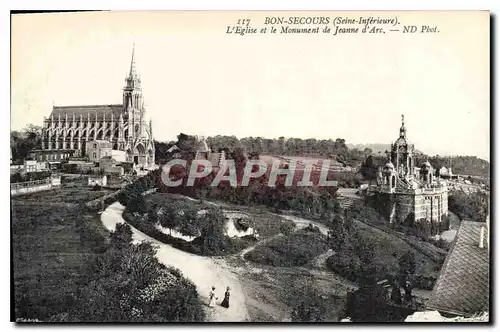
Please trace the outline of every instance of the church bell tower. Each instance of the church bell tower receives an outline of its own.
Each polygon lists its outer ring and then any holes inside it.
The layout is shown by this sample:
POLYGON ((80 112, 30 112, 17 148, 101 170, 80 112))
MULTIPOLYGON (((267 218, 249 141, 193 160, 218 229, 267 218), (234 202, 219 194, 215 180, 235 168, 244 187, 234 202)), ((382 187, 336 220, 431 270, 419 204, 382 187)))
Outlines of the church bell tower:
POLYGON ((135 61, 135 44, 133 47, 131 61, 129 71, 126 76, 125 81, 126 84, 123 90, 123 105, 124 109, 123 111, 126 121, 128 121, 129 137, 135 137, 137 131, 140 131, 140 121, 143 111, 143 98, 141 86, 141 80, 139 74, 137 73, 135 61))
POLYGON ((393 145, 392 144, 391 159, 392 163, 395 165, 395 169, 399 177, 403 179, 411 179, 414 174, 414 161, 413 157, 414 147, 408 140, 406 134, 406 130, 404 122, 404 115, 401 115, 402 120, 399 137, 393 145))

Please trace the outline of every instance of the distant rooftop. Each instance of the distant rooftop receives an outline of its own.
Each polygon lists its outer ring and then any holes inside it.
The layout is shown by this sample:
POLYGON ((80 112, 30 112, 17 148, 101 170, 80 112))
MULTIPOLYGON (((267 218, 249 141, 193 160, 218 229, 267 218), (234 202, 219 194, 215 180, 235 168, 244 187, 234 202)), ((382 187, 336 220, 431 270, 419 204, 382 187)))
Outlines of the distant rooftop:
POLYGON ((467 221, 462 221, 454 243, 444 263, 431 295, 427 304, 427 310, 436 310, 442 313, 468 317, 489 311, 489 267, 488 232, 486 223, 467 221), (479 247, 481 227, 485 227, 485 233, 484 248, 479 247))

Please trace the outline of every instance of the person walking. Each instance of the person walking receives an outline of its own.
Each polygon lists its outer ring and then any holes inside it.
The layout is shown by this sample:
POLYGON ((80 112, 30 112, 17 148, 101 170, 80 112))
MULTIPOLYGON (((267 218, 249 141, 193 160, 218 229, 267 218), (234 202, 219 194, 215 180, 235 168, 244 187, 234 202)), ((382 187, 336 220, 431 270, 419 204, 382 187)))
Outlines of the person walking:
POLYGON ((230 291, 230 287, 227 287, 224 298, 221 304, 222 307, 229 308, 229 303, 230 291))
POLYGON ((215 306, 215 302, 217 298, 216 297, 215 292, 215 288, 216 287, 212 286, 212 289, 209 294, 209 301, 208 306, 212 308, 216 307, 215 306))

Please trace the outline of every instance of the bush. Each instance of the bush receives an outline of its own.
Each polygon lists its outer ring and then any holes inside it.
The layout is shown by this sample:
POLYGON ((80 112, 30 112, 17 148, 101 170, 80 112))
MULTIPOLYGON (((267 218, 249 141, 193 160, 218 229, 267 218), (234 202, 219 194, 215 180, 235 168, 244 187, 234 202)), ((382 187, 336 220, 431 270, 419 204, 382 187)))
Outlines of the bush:
MULTIPOLYGON (((157 260, 154 249, 147 242, 135 245, 125 243, 123 237, 119 242, 121 246, 119 250, 112 246, 108 251, 89 266, 87 280, 82 281, 83 286, 78 293, 78 304, 70 314, 72 321, 111 322, 195 322, 204 320, 204 313, 194 284, 183 277, 180 271, 166 267, 157 260)), ((117 232, 124 235, 128 233, 125 226, 117 232)))
POLYGON ((333 255, 329 256, 326 261, 326 265, 328 269, 351 281, 357 282, 361 275, 361 262, 357 256, 351 252, 342 251, 333 255))
POLYGON ((427 275, 414 275, 413 278, 414 287, 422 289, 431 290, 433 290, 435 283, 437 279, 435 276, 427 275))
POLYGON ((438 239, 440 240, 436 240, 432 238, 426 240, 437 247, 445 250, 448 251, 450 250, 452 243, 446 241, 441 238, 438 239))
POLYGON ((100 185, 96 184, 92 187, 93 192, 94 191, 100 191, 102 188, 100 185))
POLYGON ((304 231, 308 232, 321 233, 319 227, 315 226, 310 223, 309 224, 305 229, 304 227, 304 231))
POLYGON ((58 322, 66 321, 71 322, 188 322, 204 321, 205 315, 194 284, 185 278, 179 270, 170 267, 166 267, 157 260, 155 249, 148 243, 132 244, 132 230, 128 224, 118 224, 115 231, 110 234, 110 241, 106 251, 88 263, 81 280, 75 297, 78 301, 67 312, 51 317, 51 321, 58 322))

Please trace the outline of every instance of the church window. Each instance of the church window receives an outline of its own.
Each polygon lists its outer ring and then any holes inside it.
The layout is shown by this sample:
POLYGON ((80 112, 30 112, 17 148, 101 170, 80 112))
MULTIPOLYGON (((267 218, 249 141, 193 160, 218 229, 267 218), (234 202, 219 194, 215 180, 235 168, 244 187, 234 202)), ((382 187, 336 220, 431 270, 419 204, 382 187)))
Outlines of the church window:
POLYGON ((392 188, 395 188, 396 184, 396 179, 394 175, 392 177, 392 188))
POLYGON ((96 159, 96 153, 94 151, 93 155, 93 158, 96 159))

